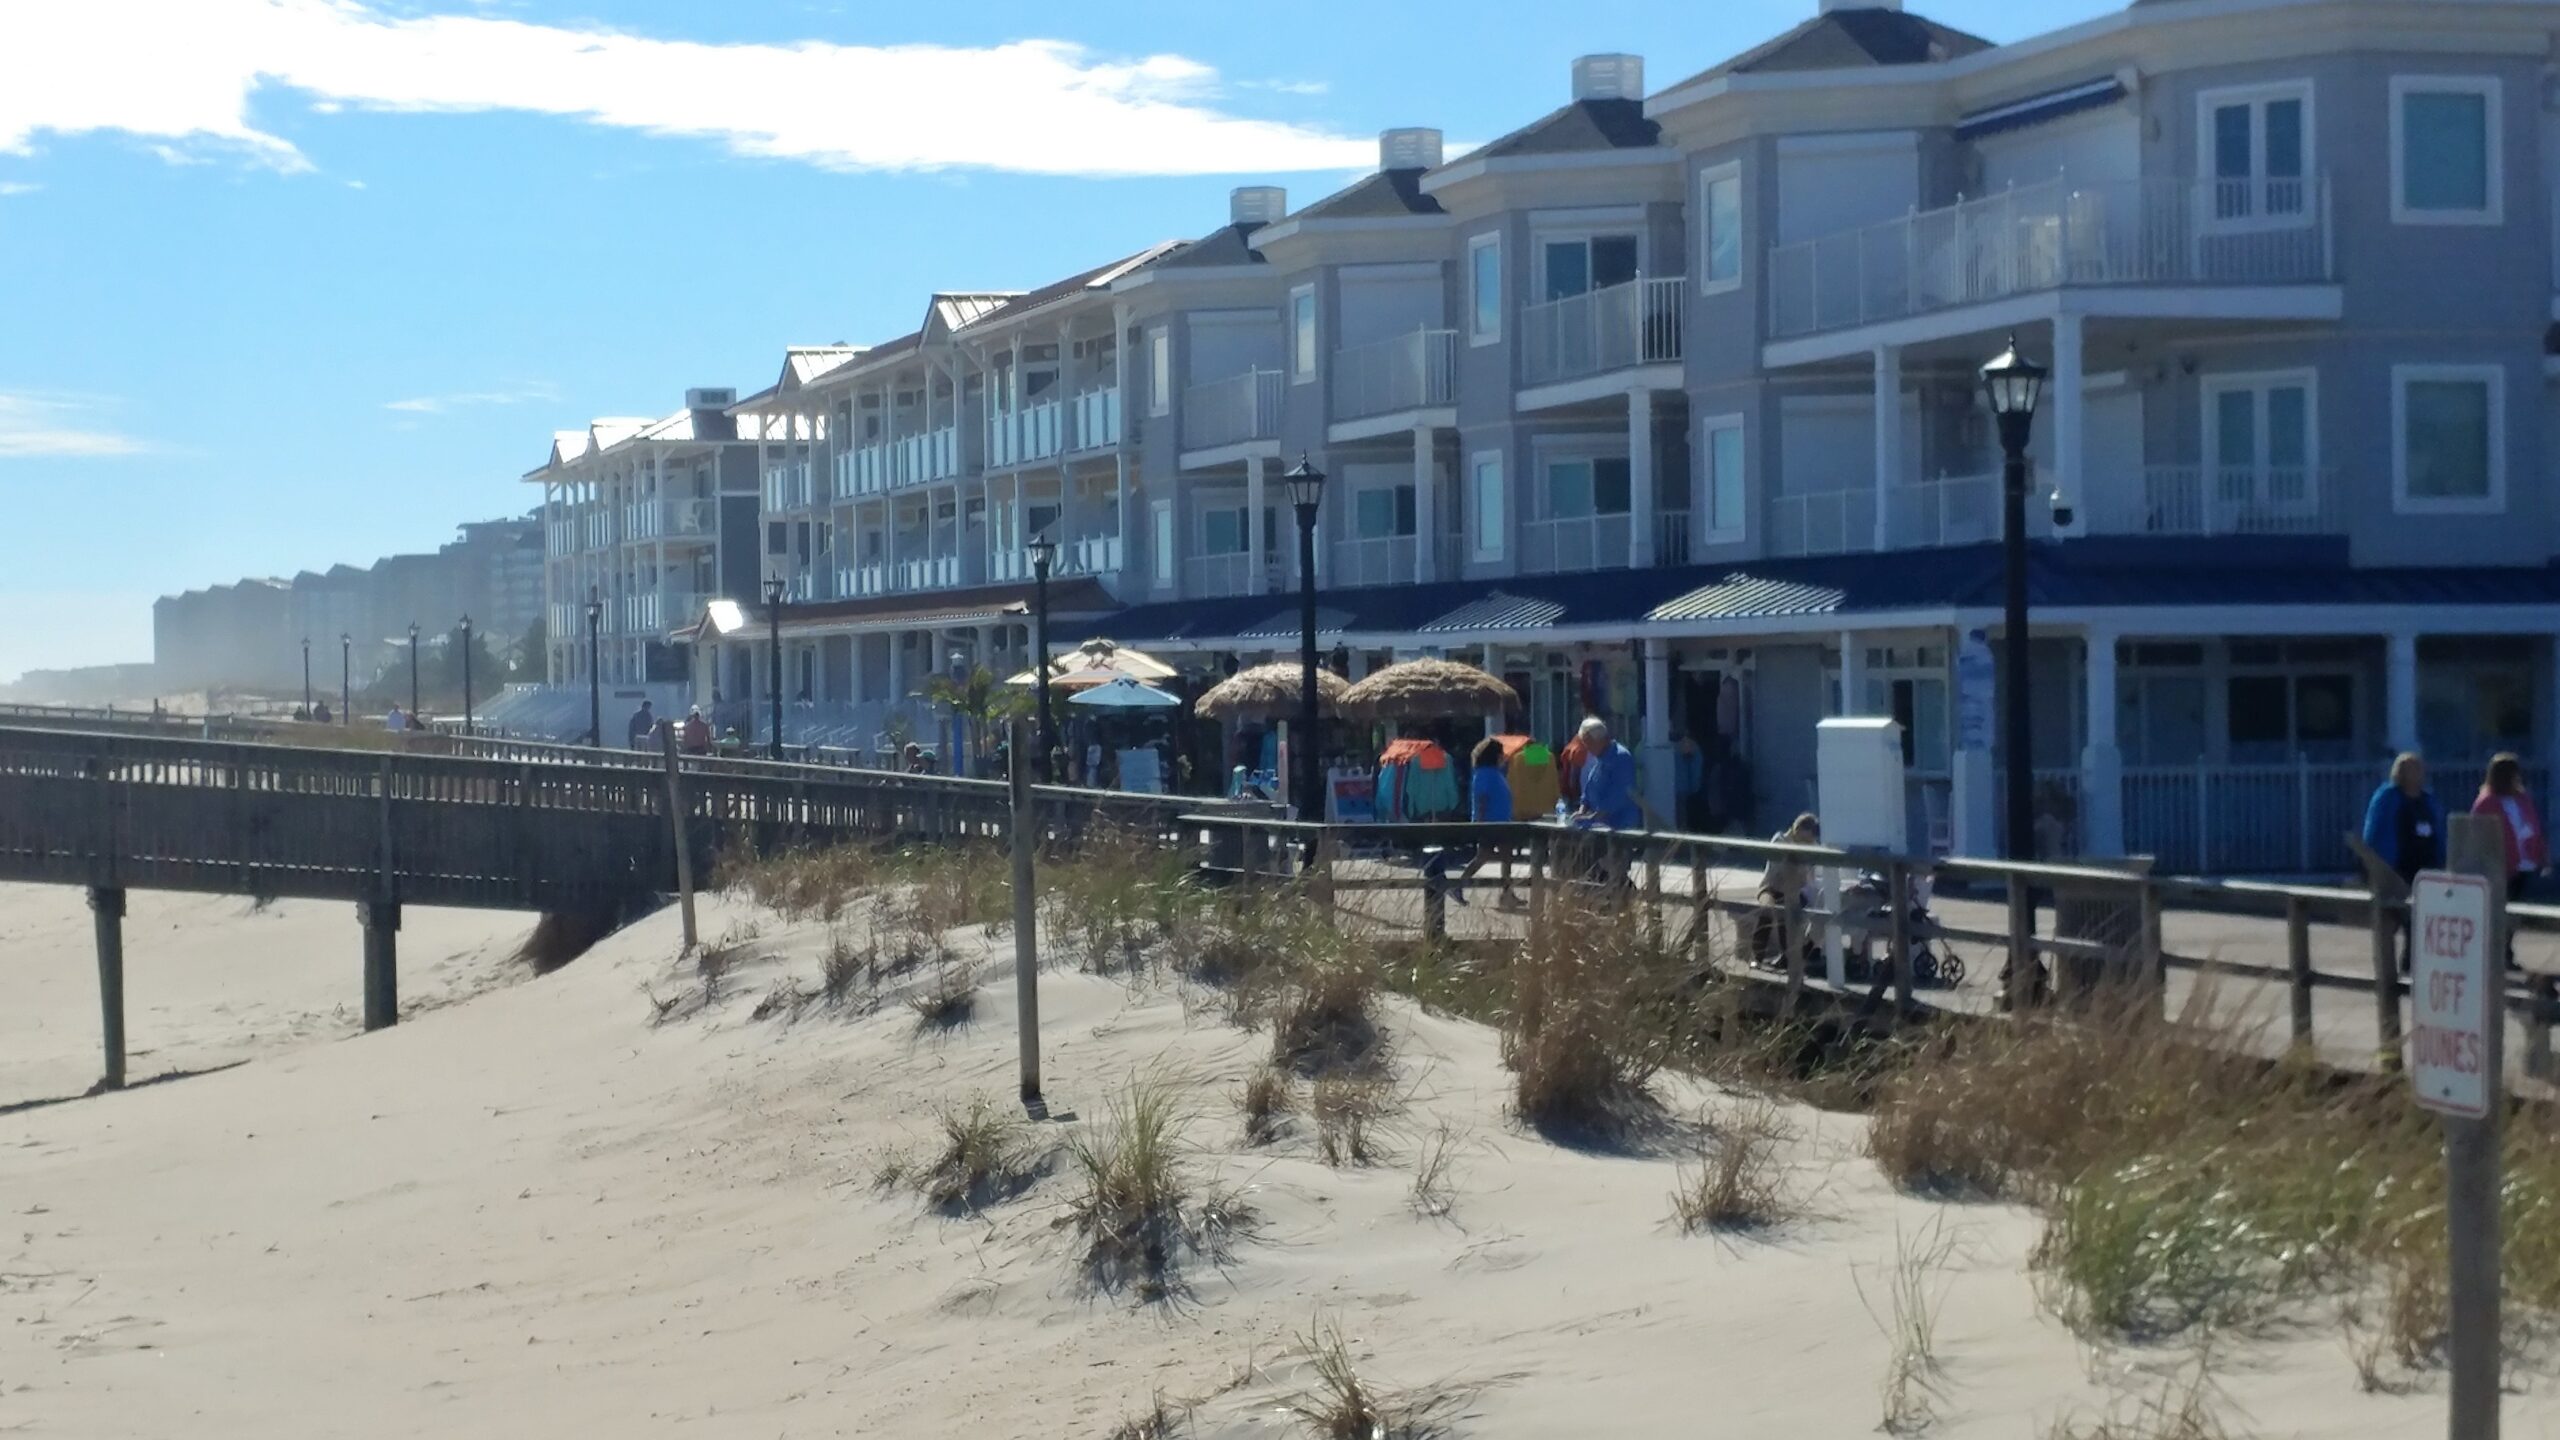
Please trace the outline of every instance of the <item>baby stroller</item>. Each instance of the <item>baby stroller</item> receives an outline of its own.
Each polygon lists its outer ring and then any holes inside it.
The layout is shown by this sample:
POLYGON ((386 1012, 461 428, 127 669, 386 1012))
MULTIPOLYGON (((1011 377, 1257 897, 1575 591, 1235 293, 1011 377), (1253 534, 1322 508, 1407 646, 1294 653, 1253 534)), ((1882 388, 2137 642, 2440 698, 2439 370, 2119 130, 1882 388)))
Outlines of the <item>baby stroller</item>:
MULTIPOLYGON (((1910 883, 1908 925, 1912 982, 1915 987, 1954 987, 1963 983, 1965 963, 1938 939, 1939 926, 1928 906, 1932 887, 1926 874, 1914 874, 1910 883)), ((1862 872, 1843 892, 1840 906, 1846 922, 1860 933, 1877 937, 1880 951, 1889 949, 1892 922, 1889 879, 1875 872, 1862 872)), ((1849 978, 1859 982, 1881 979, 1891 973, 1868 959, 1863 946, 1846 957, 1849 978)))

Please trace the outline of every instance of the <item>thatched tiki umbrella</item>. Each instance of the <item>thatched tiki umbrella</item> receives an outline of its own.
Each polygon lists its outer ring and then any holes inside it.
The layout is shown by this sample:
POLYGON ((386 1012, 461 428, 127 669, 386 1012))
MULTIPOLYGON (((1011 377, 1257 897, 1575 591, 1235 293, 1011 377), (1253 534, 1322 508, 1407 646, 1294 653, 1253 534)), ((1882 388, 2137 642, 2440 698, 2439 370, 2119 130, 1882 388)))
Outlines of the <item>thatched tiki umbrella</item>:
POLYGON ((1348 688, 1339 705, 1346 716, 1388 721, 1503 717, 1518 700, 1509 683, 1479 668, 1459 662, 1425 658, 1389 665, 1348 688))
MULTIPOLYGON (((1101 685, 1124 676, 1146 685, 1175 678, 1177 670, 1145 652, 1120 646, 1109 638, 1084 641, 1076 650, 1057 656, 1048 663, 1052 689, 1072 690, 1101 685)), ((1006 684, 1027 688, 1037 686, 1038 670, 1027 669, 1009 678, 1006 684)))
MULTIPOLYGON (((1194 705, 1195 713, 1204 718, 1220 720, 1295 720, 1300 714, 1303 680, 1300 662, 1290 661, 1263 665, 1243 670, 1202 694, 1194 705)), ((1319 713, 1329 718, 1341 714, 1341 701, 1352 686, 1340 676, 1320 668, 1317 672, 1319 713)))

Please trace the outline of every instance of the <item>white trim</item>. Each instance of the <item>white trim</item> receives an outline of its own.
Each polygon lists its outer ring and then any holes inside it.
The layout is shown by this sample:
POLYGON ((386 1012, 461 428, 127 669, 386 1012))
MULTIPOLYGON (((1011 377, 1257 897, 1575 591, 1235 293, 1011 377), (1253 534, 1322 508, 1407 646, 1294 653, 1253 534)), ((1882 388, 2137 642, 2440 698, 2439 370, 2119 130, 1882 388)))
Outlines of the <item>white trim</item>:
POLYGON ((1292 286, 1288 292, 1287 318, 1284 328, 1288 349, 1290 378, 1293 385, 1311 384, 1315 381, 1322 363, 1322 337, 1321 310, 1313 283, 1292 286), (1306 304, 1308 334, 1302 343, 1299 318, 1302 297, 1306 304))
POLYGON ((1349 262, 1337 267, 1338 279, 1347 282, 1407 279, 1440 279, 1443 273, 1440 261, 1349 262))
POLYGON ((2507 461, 2506 368, 2496 364, 2397 364, 2391 369, 2391 414, 2393 505, 2395 513, 2418 515, 2469 515, 2499 513, 2505 510, 2507 461), (2410 382, 2475 381, 2485 384, 2488 399, 2487 478, 2488 493, 2482 497, 2412 497, 2409 493, 2406 392, 2410 382))
POLYGON ((1777 152, 1781 157, 1800 154, 1863 153, 1878 151, 1916 152, 1918 148, 1918 133, 1910 130, 1861 131, 1789 134, 1778 137, 1777 152))
POLYGON ((2397 225, 2494 226, 2504 223, 2503 86, 2498 77, 2481 75, 2393 74, 2389 81, 2389 172, 2391 221, 2397 225), (2411 94, 2471 94, 2483 97, 2485 206, 2475 210, 2412 210, 2405 205, 2404 100, 2411 94))
POLYGON ((1170 415, 1174 388, 1172 369, 1172 339, 1170 322, 1153 324, 1146 329, 1149 370, 1149 416, 1161 417, 1170 415))
POLYGON ((1473 562, 1500 562, 1508 551, 1507 538, 1513 511, 1517 508, 1508 487, 1505 451, 1499 448, 1473 450, 1468 457, 1465 497, 1467 503, 1468 551, 1473 562), (1493 467, 1493 481, 1501 496, 1502 512, 1492 534, 1490 548, 1485 543, 1485 519, 1478 482, 1483 468, 1489 464, 1493 467))
POLYGON ((1503 338, 1505 297, 1503 232, 1496 228, 1470 237, 1467 244, 1467 265, 1465 275, 1465 297, 1467 308, 1467 325, 1471 346, 1485 346, 1499 343, 1503 338), (1479 251, 1493 251, 1493 322, 1489 329, 1480 324, 1483 312, 1477 291, 1479 251))
POLYGON ((1419 428, 1450 429, 1458 425, 1454 405, 1397 411, 1331 424, 1327 430, 1328 444, 1342 444, 1391 435, 1405 435, 1419 428))
POLYGON ((1748 204, 1741 177, 1742 166, 1737 159, 1698 171, 1696 228, 1699 239, 1697 267, 1700 295, 1713 295, 1737 290, 1743 282, 1748 262, 1748 204), (1711 195, 1715 186, 1728 179, 1733 182, 1735 195, 1734 222, 1738 233, 1735 237, 1735 273, 1721 280, 1712 276, 1711 255, 1713 236, 1711 195))
POLYGON ((1533 231, 1543 228, 1568 229, 1583 227, 1613 228, 1624 226, 1640 226, 1645 218, 1642 205, 1603 206, 1530 209, 1526 216, 1533 231))
POLYGON ((1638 390, 1671 391, 1683 388, 1684 378, 1681 366, 1675 362, 1623 370, 1516 391, 1513 404, 1517 411, 1536 411, 1629 394, 1638 390))
POLYGON ((1276 439, 1260 439, 1235 442, 1224 446, 1181 452, 1177 460, 1177 469, 1194 470, 1240 463, 1256 455, 1274 460, 1280 455, 1280 442, 1276 439))
POLYGON ((1732 543, 1746 538, 1749 527, 1750 467, 1746 415, 1735 413, 1702 416, 1696 464, 1701 483, 1700 494, 1694 497, 1700 541, 1705 544, 1732 543), (1740 512, 1730 525, 1720 526, 1716 523, 1714 439, 1716 432, 1730 428, 1740 436, 1743 449, 1737 506, 1740 512))
POLYGON ((2335 321, 2343 318, 2343 289, 2335 283, 2244 287, 2090 287, 2049 290, 1763 345, 1762 367, 1771 370, 1866 355, 1879 346, 1912 346, 1977 334, 1996 335, 2001 331, 2067 314, 2103 318, 2335 321))
POLYGON ((2312 193, 2318 173, 2317 150, 2316 89, 2311 79, 2304 77, 2255 84, 2199 90, 2196 96, 2194 177, 2204 192, 2203 211, 2195 217, 2197 231, 2206 233, 2307 227, 2319 219, 2312 193), (2214 188, 2223 181, 2216 168, 2214 113, 2221 108, 2244 104, 2251 109, 2251 173, 2242 180, 2254 187, 2264 187, 2272 179, 2266 174, 2264 108, 2267 101, 2297 99, 2301 106, 2299 177, 2290 177, 2303 186, 2302 204, 2290 213, 2270 213, 2262 208, 2263 188, 2253 190, 2251 209, 2245 214, 2224 217, 2211 213, 2216 203, 2214 188))
MULTIPOLYGON (((2219 455, 2218 396, 2232 392, 2261 393, 2277 388, 2300 387, 2305 393, 2305 456, 2303 468, 2317 476, 2320 467, 2319 376, 2315 367, 2255 371, 2207 372, 2197 377, 2200 418, 2199 453, 2208 467, 2260 469, 2268 463, 2256 456, 2232 459, 2219 455)), ((2261 426, 2257 437, 2262 448, 2266 442, 2264 402, 2260 402, 2258 417, 2261 426)))
POLYGON ((1423 193, 1432 194, 1482 178, 1509 174, 1583 170, 1652 168, 1678 161, 1678 152, 1665 143, 1651 147, 1478 158, 1474 153, 1465 154, 1426 174, 1418 184, 1423 193))
POLYGON ((1151 589, 1170 589, 1178 587, 1181 565, 1179 526, 1172 499, 1158 499, 1150 503, 1150 543, 1154 552, 1149 574, 1151 589))
MULTIPOLYGON (((1549 246, 1581 244, 1585 251, 1586 292, 1600 288, 1593 275, 1589 257, 1589 243, 1596 239, 1624 237, 1633 240, 1636 253, 1636 278, 1651 276, 1651 236, 1639 210, 1630 210, 1624 218, 1581 219, 1573 220, 1532 218, 1529 233, 1529 267, 1523 294, 1544 297, 1546 269, 1545 255, 1549 246)), ((1552 212, 1556 215, 1611 214, 1615 212, 1552 212)))

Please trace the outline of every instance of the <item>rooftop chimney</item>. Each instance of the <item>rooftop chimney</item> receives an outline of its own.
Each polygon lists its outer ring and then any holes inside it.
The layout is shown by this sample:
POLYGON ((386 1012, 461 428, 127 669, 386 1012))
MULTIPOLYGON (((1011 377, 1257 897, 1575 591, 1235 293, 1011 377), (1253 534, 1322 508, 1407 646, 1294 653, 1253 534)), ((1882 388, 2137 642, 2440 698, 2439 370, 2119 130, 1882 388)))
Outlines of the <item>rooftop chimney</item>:
POLYGON ((1610 53, 1581 56, 1571 63, 1572 100, 1642 100, 1644 93, 1642 56, 1610 53))
POLYGON ((1256 225, 1274 223, 1286 214, 1286 189, 1276 186, 1243 186, 1231 190, 1230 205, 1230 223, 1256 225))
POLYGON ((1898 12, 1904 10, 1902 0, 1819 0, 1819 13, 1826 14, 1846 10, 1880 10, 1898 12))
POLYGON ((1440 165, 1443 154, 1443 134, 1434 128, 1400 128, 1383 131, 1380 137, 1380 170, 1428 168, 1440 165))

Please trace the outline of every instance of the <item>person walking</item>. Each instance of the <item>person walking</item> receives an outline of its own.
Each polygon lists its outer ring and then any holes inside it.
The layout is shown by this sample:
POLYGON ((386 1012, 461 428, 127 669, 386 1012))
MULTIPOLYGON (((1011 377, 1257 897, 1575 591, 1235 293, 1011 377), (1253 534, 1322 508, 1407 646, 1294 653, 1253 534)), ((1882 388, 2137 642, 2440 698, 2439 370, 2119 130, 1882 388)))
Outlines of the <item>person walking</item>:
POLYGON ((627 747, 637 750, 645 748, 655 731, 657 720, 651 701, 645 699, 631 717, 627 729, 627 747))
MULTIPOLYGON (((1500 739, 1486 737, 1471 751, 1470 821, 1481 824, 1508 823, 1514 819, 1514 803, 1506 768, 1507 753, 1500 739)), ((1466 884, 1489 860, 1499 858, 1501 862, 1501 890, 1496 904, 1503 909, 1523 908, 1511 885, 1509 852, 1505 846, 1479 845, 1461 870, 1451 893, 1458 903, 1466 904, 1466 884)))
POLYGON ((1578 817, 1615 829, 1632 830, 1644 827, 1645 811, 1636 794, 1636 762, 1630 750, 1613 739, 1607 723, 1594 715, 1583 720, 1576 742, 1585 754, 1577 788, 1579 798, 1578 817))
MULTIPOLYGON (((2442 866, 2444 855, 2444 815, 2441 807, 2426 783, 2424 762, 2415 752, 2403 752, 2393 759, 2388 779, 2374 792, 2368 804, 2362 830, 2362 842, 2396 874, 2406 890, 2420 871, 2442 866)), ((2405 909, 2400 913, 2402 974, 2409 972, 2411 935, 2405 909)))
MULTIPOLYGON (((2511 905, 2523 900, 2533 880, 2549 868, 2548 840, 2524 777, 2520 757, 2510 752, 2493 756, 2471 809, 2473 815, 2495 819, 2501 831, 2507 868, 2507 901, 2511 905)), ((2508 928, 2506 964, 2514 969, 2514 931, 2508 928)))
POLYGON ((680 731, 680 746, 684 753, 691 755, 709 755, 713 747, 713 738, 710 726, 698 706, 690 709, 680 731))

